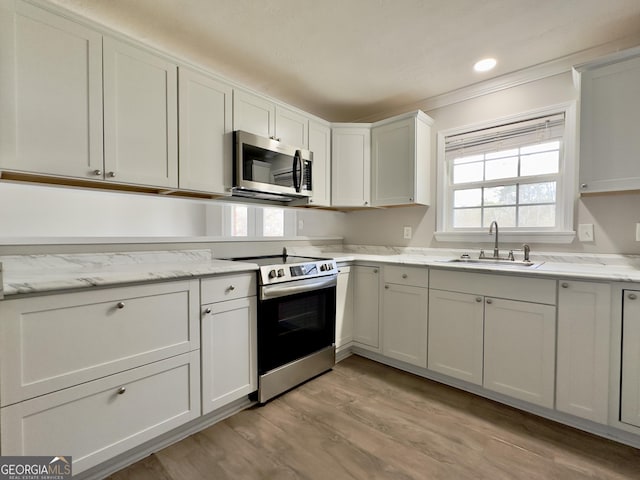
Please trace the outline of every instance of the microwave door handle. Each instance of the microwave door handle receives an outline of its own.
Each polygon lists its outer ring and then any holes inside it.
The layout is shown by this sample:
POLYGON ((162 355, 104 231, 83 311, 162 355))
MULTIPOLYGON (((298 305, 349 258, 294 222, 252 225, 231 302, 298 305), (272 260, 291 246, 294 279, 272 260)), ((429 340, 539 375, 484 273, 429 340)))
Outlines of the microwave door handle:
POLYGON ((299 172, 301 173, 301 155, 302 155, 300 150, 296 150, 293 160, 293 170, 292 172, 294 188, 296 192, 300 192, 301 188, 301 181, 300 177, 299 172))

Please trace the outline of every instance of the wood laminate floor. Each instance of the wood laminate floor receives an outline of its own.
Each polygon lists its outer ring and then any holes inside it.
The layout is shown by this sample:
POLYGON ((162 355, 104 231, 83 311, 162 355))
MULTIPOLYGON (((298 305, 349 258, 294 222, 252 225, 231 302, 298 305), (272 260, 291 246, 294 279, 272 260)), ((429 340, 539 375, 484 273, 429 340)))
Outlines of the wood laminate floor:
POLYGON ((640 479, 640 450, 618 444, 353 355, 338 364, 333 370, 262 406, 246 410, 161 451, 111 476, 110 480, 273 479, 456 479, 528 479, 640 479))

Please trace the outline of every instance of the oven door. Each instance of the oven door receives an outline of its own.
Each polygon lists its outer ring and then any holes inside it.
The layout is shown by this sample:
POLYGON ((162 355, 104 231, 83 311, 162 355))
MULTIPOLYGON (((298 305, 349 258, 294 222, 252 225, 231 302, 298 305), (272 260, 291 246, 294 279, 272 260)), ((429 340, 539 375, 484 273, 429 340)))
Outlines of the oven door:
POLYGON ((325 348, 334 344, 335 338, 336 290, 336 276, 329 276, 312 279, 300 280, 284 284, 262 287, 258 307, 258 369, 260 375, 325 348))

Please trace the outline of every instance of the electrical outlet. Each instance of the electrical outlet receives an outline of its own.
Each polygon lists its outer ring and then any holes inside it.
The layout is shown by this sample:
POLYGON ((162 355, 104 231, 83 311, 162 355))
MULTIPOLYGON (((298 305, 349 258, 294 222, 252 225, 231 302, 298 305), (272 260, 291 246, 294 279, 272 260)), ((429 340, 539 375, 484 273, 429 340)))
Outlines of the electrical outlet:
POLYGON ((411 239, 412 237, 412 228, 409 226, 404 226, 403 231, 404 240, 405 239, 411 239))
POLYGON ((594 229, 593 224, 578 224, 578 235, 579 241, 584 242, 594 242, 594 229))

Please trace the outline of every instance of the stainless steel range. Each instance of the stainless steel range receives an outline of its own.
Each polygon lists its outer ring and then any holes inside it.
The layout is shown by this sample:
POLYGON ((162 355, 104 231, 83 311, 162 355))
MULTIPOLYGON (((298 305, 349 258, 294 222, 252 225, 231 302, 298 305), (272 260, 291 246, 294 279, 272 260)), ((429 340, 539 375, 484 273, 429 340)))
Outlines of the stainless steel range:
POLYGON ((331 369, 335 363, 335 328, 337 269, 335 260, 288 256, 284 248, 283 255, 234 259, 256 263, 260 266, 258 300, 258 367, 259 379, 258 402, 263 403, 311 378, 331 369))

